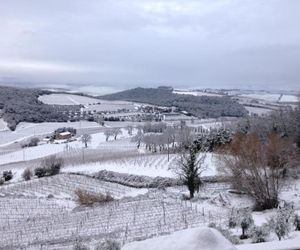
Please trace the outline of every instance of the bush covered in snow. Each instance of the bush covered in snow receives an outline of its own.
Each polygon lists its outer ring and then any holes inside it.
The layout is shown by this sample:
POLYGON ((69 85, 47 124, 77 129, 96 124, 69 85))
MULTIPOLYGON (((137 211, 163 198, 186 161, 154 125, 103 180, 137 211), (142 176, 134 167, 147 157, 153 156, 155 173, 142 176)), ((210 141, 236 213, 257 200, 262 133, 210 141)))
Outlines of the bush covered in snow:
POLYGON ((269 224, 264 224, 261 226, 255 226, 251 227, 250 232, 250 237, 252 238, 252 242, 255 243, 259 243, 266 242, 266 238, 268 237, 270 233, 270 229, 268 225, 269 224))
POLYGON ((58 174, 59 174, 61 168, 63 164, 63 159, 61 158, 59 158, 54 155, 55 156, 51 156, 44 159, 41 164, 41 167, 36 168, 34 172, 37 177, 40 178, 46 176, 52 176, 58 174))
POLYGON ((239 213, 239 223, 241 227, 242 231, 242 235, 239 237, 242 239, 246 239, 248 238, 247 231, 254 223, 254 221, 252 217, 251 211, 247 210, 241 210, 239 213))
POLYGON ((269 225, 270 227, 274 232, 277 236, 280 241, 288 235, 291 229, 292 220, 294 217, 294 210, 293 205, 289 204, 286 204, 285 206, 278 209, 276 215, 272 217, 269 221, 269 225))
POLYGON ((199 150, 212 152, 215 149, 220 146, 230 143, 232 139, 233 135, 232 131, 231 131, 227 129, 218 129, 214 130, 211 130, 209 133, 198 138, 195 142, 199 149, 199 150))
POLYGON ((90 248, 85 245, 84 244, 80 242, 76 242, 74 246, 73 245, 73 250, 89 250, 90 248))
POLYGON ((120 250, 121 248, 121 247, 120 243, 114 240, 106 240, 106 241, 101 243, 97 246, 95 250, 120 250))
POLYGON ((113 171, 102 170, 97 173, 94 177, 100 180, 117 183, 120 184, 132 187, 141 188, 162 188, 179 185, 182 185, 182 182, 178 180, 170 178, 162 177, 157 177, 153 178, 148 176, 133 175, 129 174, 113 172, 113 171))
POLYGON ((238 237, 232 234, 230 230, 222 227, 223 226, 217 225, 214 223, 209 224, 209 227, 212 228, 213 228, 217 230, 230 242, 235 245, 236 245, 241 243, 238 237))
POLYGON ((83 190, 79 189, 75 191, 76 198, 76 202, 80 205, 92 206, 93 204, 98 203, 102 203, 112 201, 115 199, 108 193, 104 194, 100 193, 93 193, 83 190))
POLYGON ((27 181, 31 179, 33 175, 32 171, 28 168, 27 169, 26 168, 22 174, 22 178, 26 181, 27 181))
POLYGON ((294 223, 293 223, 295 227, 296 232, 297 231, 300 231, 300 216, 297 214, 295 214, 294 221, 294 223))
POLYGON ((26 142, 21 145, 23 147, 21 148, 32 147, 37 146, 40 140, 39 138, 35 137, 31 138, 28 142, 26 142))

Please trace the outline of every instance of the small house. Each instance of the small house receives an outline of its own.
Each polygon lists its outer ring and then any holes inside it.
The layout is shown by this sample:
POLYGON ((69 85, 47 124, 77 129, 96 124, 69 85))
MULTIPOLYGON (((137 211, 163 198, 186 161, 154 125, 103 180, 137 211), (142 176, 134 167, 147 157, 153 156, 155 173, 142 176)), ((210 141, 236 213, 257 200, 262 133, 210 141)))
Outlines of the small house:
POLYGON ((66 140, 72 138, 72 133, 71 133, 68 131, 64 132, 62 132, 58 134, 56 139, 61 140, 66 140))

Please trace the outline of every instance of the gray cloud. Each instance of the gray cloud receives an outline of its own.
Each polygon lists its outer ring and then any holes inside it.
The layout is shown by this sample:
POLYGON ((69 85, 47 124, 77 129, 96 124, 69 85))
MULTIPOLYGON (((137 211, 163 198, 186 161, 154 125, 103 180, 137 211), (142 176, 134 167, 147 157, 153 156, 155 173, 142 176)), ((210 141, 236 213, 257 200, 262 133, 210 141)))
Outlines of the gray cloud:
POLYGON ((48 0, 44 1, 34 0, 12 0, 0 2, 0 80, 49 83, 61 84, 66 83, 132 86, 169 84, 175 86, 201 87, 214 86, 221 87, 252 86, 262 88, 299 88, 300 74, 296 67, 300 62, 300 33, 298 33, 300 1, 294 0, 270 0, 266 1, 254 0, 228 0, 220 1, 214 0, 118 0, 114 1, 104 0, 48 0))

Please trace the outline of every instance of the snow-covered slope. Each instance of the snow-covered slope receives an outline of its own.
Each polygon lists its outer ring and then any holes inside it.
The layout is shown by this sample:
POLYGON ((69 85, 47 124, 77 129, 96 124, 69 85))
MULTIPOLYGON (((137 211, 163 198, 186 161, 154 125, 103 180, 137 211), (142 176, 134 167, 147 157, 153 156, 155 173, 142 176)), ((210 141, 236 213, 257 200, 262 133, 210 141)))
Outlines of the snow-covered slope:
POLYGON ((184 230, 176 232, 171 235, 159 237, 139 242, 133 242, 126 245, 121 250, 139 250, 143 249, 148 250, 201 250, 236 250, 236 248, 227 240, 221 235, 221 233, 214 229, 208 228, 197 228, 184 230))

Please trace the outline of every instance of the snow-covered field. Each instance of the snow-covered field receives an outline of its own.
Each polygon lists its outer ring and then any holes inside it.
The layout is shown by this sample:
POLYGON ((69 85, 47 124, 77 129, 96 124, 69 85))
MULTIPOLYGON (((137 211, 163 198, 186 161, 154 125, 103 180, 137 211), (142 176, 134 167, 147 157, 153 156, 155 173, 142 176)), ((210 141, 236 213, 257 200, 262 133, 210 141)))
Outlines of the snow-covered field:
MULTIPOLYGON (((12 171, 14 175, 12 180, 4 183, 0 188, 0 249, 74 249, 75 242, 79 241, 93 249, 106 239, 118 240, 127 250, 144 249, 154 249, 158 250, 173 249, 183 250, 190 249, 217 250, 225 249, 256 250, 266 249, 270 250, 289 249, 296 249, 300 237, 297 232, 291 231, 284 241, 279 243, 274 232, 266 239, 271 242, 259 244, 250 244, 250 239, 243 241, 244 244, 234 246, 212 229, 206 229, 211 233, 203 232, 199 233, 202 229, 193 229, 214 224, 227 226, 230 213, 238 208, 247 208, 253 206, 253 200, 246 195, 233 193, 231 185, 223 179, 211 178, 222 175, 222 167, 216 154, 207 153, 202 176, 206 180, 192 201, 187 201, 188 189, 184 186, 175 186, 163 188, 137 188, 106 181, 101 181, 94 177, 99 171, 104 170, 133 175, 140 179, 142 175, 150 178, 159 177, 177 178, 179 156, 175 154, 168 155, 164 153, 151 153, 145 150, 145 144, 138 149, 124 128, 118 139, 106 141, 103 130, 90 134, 92 138, 86 150, 81 140, 60 144, 46 144, 24 149, 7 148, 4 145, 35 135, 52 133, 56 127, 71 126, 80 129, 99 129, 99 124, 82 121, 81 123, 51 123, 35 124, 21 123, 15 132, 1 132, 12 137, 6 139, 4 135, 3 150, 0 156, 0 168, 12 171), (25 168, 33 169, 40 165, 41 158, 55 154, 65 159, 65 164, 58 175, 40 178, 35 177, 27 182, 22 179, 22 174, 25 168), (95 194, 108 192, 114 197, 115 201, 89 207, 77 205, 75 191, 79 189, 95 194), (173 233, 173 235, 155 238, 159 236, 173 233), (177 232, 189 228, 187 231, 177 232), (184 246, 188 241, 190 245, 184 246)), ((279 196, 283 200, 294 203, 295 212, 300 213, 300 179, 288 179, 279 196)), ((262 212, 252 212, 255 225, 259 226, 266 222, 277 212, 273 209, 262 212)), ((219 126, 218 122, 208 119, 205 124, 206 128, 219 126)), ((235 236, 240 236, 241 230, 237 227, 229 231, 235 236)))
POLYGON ((53 133, 55 129, 62 127, 72 127, 76 129, 78 129, 99 128, 101 126, 95 122, 82 121, 78 122, 65 122, 47 123, 49 122, 41 123, 24 123, 26 122, 19 123, 15 131, 0 131, 0 147, 3 146, 16 142, 24 140, 34 136, 45 135, 53 133))
POLYGON ((201 96, 223 96, 221 95, 216 93, 212 93, 203 91, 194 91, 190 90, 192 91, 186 90, 173 90, 173 93, 176 94, 186 95, 201 96))
POLYGON ((0 132, 6 130, 7 130, 7 123, 2 119, 0 119, 0 132))
POLYGON ((18 162, 22 162, 37 159, 43 158, 48 156, 61 153, 64 156, 71 156, 74 154, 81 154, 83 149, 84 150, 86 151, 94 149, 104 150, 109 153, 109 150, 117 152, 124 150, 129 150, 136 147, 134 143, 131 143, 124 139, 129 137, 125 130, 123 130, 122 135, 118 136, 118 140, 111 140, 107 142, 103 132, 91 134, 91 140, 88 144, 88 148, 84 149, 84 144, 80 141, 80 137, 75 141, 67 143, 58 143, 60 144, 52 143, 47 143, 39 145, 35 147, 24 148, 12 152, 8 151, 7 153, 3 152, 0 155, 0 165, 18 162))
POLYGON ((135 110, 135 106, 133 103, 124 101, 112 101, 102 100, 94 98, 84 96, 68 94, 51 94, 49 95, 44 95, 39 97, 39 100, 43 102, 44 103, 52 105, 83 105, 85 110, 87 111, 91 110, 92 111, 96 110, 97 111, 116 111, 122 109, 135 110))
POLYGON ((279 99, 281 95, 279 94, 243 94, 239 96, 250 98, 255 99, 265 100, 271 102, 275 102, 279 101, 279 99))
POLYGON ((294 95, 284 95, 280 98, 279 102, 282 102, 295 103, 299 101, 299 97, 298 97, 294 95))
POLYGON ((99 99, 87 97, 85 96, 76 95, 68 94, 52 94, 48 95, 43 95, 39 97, 39 100, 44 103, 52 105, 82 105, 95 104, 99 102, 99 99))
POLYGON ((248 110, 250 115, 259 115, 259 116, 268 114, 269 113, 273 111, 270 109, 261 108, 257 107, 253 107, 245 106, 246 110, 248 110))
MULTIPOLYGON (((99 172, 101 170, 105 170, 117 172, 122 173, 130 174, 153 177, 165 177, 176 178, 178 173, 177 167, 179 159, 178 155, 174 154, 170 154, 169 163, 167 154, 147 155, 141 155, 133 157, 125 157, 118 159, 101 162, 97 162, 88 164, 64 167, 63 172, 70 172, 74 173, 78 172, 80 173, 91 174, 99 172)), ((207 154, 205 161, 203 165, 205 171, 203 171, 202 176, 214 176, 218 175, 218 161, 213 154, 207 154)))

